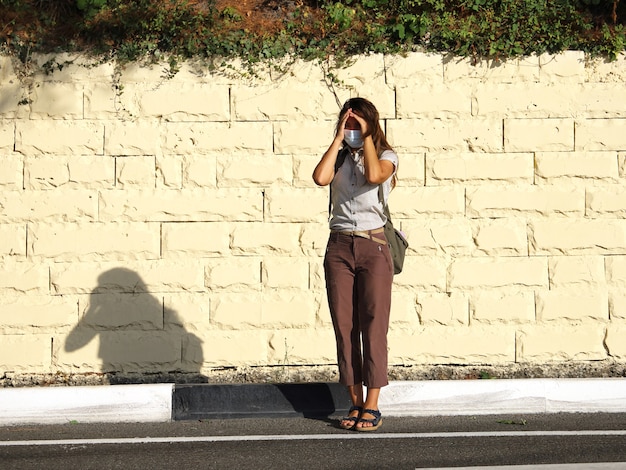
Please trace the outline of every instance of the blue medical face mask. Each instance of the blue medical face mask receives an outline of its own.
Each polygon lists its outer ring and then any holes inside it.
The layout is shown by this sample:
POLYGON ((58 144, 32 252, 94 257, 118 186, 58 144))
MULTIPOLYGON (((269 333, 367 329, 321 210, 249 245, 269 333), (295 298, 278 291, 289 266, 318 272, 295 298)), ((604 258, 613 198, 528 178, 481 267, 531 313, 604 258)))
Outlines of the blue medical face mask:
POLYGON ((358 149, 362 147, 364 143, 361 130, 344 129, 344 140, 349 147, 358 149))

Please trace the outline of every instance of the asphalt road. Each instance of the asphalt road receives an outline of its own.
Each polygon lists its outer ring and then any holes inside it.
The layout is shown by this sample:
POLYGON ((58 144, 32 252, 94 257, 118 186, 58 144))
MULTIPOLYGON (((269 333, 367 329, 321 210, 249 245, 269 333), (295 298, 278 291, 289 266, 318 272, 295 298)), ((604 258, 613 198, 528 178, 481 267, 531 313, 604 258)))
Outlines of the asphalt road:
POLYGON ((89 424, 73 423, 51 426, 0 427, 0 468, 5 469, 194 469, 327 469, 331 468, 360 469, 400 469, 519 465, 532 465, 536 468, 549 468, 547 464, 588 464, 569 468, 585 470, 593 468, 612 469, 626 468, 626 414, 533 414, 524 416, 508 416, 385 418, 382 428, 373 434, 337 429, 335 417, 319 419, 304 418, 183 421, 160 424, 89 424), (596 462, 622 462, 611 466, 592 467, 596 462))

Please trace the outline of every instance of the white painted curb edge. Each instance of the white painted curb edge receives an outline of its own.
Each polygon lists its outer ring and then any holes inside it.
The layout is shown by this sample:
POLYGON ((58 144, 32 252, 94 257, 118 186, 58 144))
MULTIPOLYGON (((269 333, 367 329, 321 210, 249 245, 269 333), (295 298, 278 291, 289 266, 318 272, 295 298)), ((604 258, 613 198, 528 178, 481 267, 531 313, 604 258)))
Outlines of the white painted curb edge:
POLYGON ((0 425, 35 424, 58 424, 76 421, 80 423, 129 422, 164 422, 171 421, 174 384, 139 384, 133 385, 58 387, 18 388, 0 389, 0 425))
POLYGON ((382 412, 389 416, 477 415, 516 413, 600 412, 622 413, 626 411, 626 378, 590 378, 588 379, 517 379, 442 381, 431 381, 393 382, 381 390, 379 405, 382 412))

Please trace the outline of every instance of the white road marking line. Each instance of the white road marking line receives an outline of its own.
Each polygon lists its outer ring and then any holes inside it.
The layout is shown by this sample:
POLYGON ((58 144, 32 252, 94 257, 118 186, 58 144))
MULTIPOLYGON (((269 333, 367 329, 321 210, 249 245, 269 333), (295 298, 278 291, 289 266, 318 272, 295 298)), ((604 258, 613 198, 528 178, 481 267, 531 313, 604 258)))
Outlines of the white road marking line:
POLYGON ((422 469, 420 470, 621 470, 626 469, 626 462, 607 462, 605 463, 585 463, 563 464, 544 464, 522 465, 488 466, 464 467, 446 467, 422 469))
POLYGON ((271 441, 318 440, 374 439, 428 439, 437 438, 441 439, 456 438, 533 437, 546 437, 599 436, 626 436, 626 430, 580 430, 578 431, 533 431, 499 432, 457 432, 425 433, 362 433, 328 434, 290 435, 254 435, 202 436, 119 438, 40 440, 0 441, 0 447, 23 446, 85 445, 124 444, 176 443, 211 442, 271 441))

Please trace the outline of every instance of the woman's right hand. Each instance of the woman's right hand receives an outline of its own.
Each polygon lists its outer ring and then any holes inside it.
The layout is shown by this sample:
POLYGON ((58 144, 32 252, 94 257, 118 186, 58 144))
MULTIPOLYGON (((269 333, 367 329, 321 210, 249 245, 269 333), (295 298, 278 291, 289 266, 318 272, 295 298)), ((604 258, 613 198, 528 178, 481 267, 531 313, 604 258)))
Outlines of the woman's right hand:
POLYGON ((346 123, 351 114, 351 109, 350 108, 345 114, 339 123, 337 127, 337 133, 334 139, 335 144, 336 143, 342 143, 345 137, 344 132, 346 123))
POLYGON ((334 167, 339 151, 343 145, 344 135, 344 128, 351 112, 347 112, 340 121, 338 126, 336 135, 329 147, 324 154, 314 170, 313 175, 313 179, 316 184, 320 186, 325 186, 331 183, 335 175, 335 169, 334 167))

